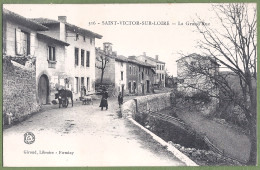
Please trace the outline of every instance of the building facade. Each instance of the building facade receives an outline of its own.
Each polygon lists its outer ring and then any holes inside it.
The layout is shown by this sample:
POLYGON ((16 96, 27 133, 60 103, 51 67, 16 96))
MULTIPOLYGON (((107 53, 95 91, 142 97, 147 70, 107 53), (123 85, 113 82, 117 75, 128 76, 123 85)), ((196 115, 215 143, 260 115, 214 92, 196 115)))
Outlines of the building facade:
POLYGON ((165 79, 166 73, 165 62, 163 62, 159 60, 159 56, 158 55, 154 56, 156 57, 154 58, 147 56, 145 52, 144 51, 143 55, 137 56, 137 59, 143 62, 145 62, 154 66, 155 66, 156 77, 155 75, 153 82, 154 86, 165 87, 165 81, 166 77, 165 79))
POLYGON ((143 62, 139 60, 138 61, 136 56, 130 56, 128 57, 127 70, 127 78, 128 86, 127 86, 129 95, 130 94, 141 95, 145 95, 153 92, 154 86, 153 88, 154 74, 155 76, 154 66, 148 63, 143 62))
POLYGON ((35 66, 36 90, 36 97, 37 103, 42 104, 47 104, 51 102, 54 98, 54 94, 56 90, 56 87, 60 86, 63 83, 58 76, 64 69, 65 51, 65 47, 70 44, 39 32, 43 31, 47 31, 48 27, 42 25, 36 22, 4 9, 3 12, 4 19, 3 22, 3 51, 5 55, 13 57, 11 58, 23 65, 29 64, 29 61, 35 61, 31 64, 35 66))
POLYGON ((47 29, 49 30, 41 32, 41 33, 55 38, 71 45, 65 47, 65 51, 64 70, 63 76, 65 84, 64 83, 65 88, 72 90, 75 100, 82 96, 84 91, 84 86, 87 92, 95 92, 95 38, 102 38, 102 36, 88 30, 78 27, 67 22, 66 16, 59 16, 58 20, 54 20, 43 18, 38 18, 32 19, 35 21, 49 28, 47 29))
POLYGON ((178 91, 181 91, 189 95, 202 91, 208 92, 212 96, 217 95, 219 91, 217 85, 214 81, 214 76, 217 76, 219 73, 219 64, 212 58, 208 56, 202 56, 198 54, 192 54, 187 56, 183 57, 176 61, 177 63, 177 73, 178 83, 177 87, 178 91))

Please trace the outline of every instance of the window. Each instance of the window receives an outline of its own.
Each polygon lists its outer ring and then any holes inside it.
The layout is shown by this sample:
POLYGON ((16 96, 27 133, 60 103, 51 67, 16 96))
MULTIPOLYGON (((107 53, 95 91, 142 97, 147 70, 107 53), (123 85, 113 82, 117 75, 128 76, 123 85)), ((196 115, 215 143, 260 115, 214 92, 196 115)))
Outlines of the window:
POLYGON ((131 71, 129 71, 131 76, 132 72, 132 68, 131 65, 129 69, 131 71))
POLYGON ((55 51, 55 47, 49 46, 48 47, 48 60, 51 61, 56 61, 55 51))
POLYGON ((81 87, 85 86, 84 85, 84 77, 81 77, 81 87))
POLYGON ((30 53, 30 34, 27 32, 23 31, 19 29, 16 29, 15 36, 15 44, 16 54, 19 55, 29 55, 30 53))
POLYGON ((191 66, 195 66, 196 62, 195 61, 191 61, 191 66))
POLYGON ((123 71, 121 71, 121 80, 123 80, 123 71))
POLYGON ((79 49, 77 48, 75 48, 75 64, 76 66, 79 65, 79 60, 78 62, 79 58, 79 49))
POLYGON ((162 79, 164 79, 164 74, 162 74, 162 79))
POLYGON ((91 78, 87 77, 87 87, 85 88, 89 91, 90 90, 89 83, 89 79, 91 78))
POLYGON ((123 62, 121 62, 121 67, 123 67, 123 62))
POLYGON ((90 51, 87 51, 86 54, 86 67, 90 67, 90 51))
POLYGON ((56 62, 55 47, 49 46, 48 47, 48 67, 51 68, 55 68, 56 62))
POLYGON ((75 81, 74 85, 75 87, 75 91, 73 92, 78 93, 79 89, 78 85, 79 87, 78 78, 79 77, 75 77, 75 81))
POLYGON ((164 70, 164 65, 162 65, 162 70, 164 70))
POLYGON ((159 65, 157 65, 157 70, 159 70, 159 65))
POLYGON ((84 66, 84 62, 85 52, 82 48, 81 50, 81 65, 84 66))
POLYGON ((133 73, 135 76, 135 66, 133 66, 133 73))
POLYGON ((94 38, 90 38, 90 43, 91 45, 95 45, 95 39, 94 38))
POLYGON ((86 38, 87 37, 83 36, 83 41, 86 42, 86 38))
POLYGON ((142 72, 142 80, 144 80, 144 72, 142 72))

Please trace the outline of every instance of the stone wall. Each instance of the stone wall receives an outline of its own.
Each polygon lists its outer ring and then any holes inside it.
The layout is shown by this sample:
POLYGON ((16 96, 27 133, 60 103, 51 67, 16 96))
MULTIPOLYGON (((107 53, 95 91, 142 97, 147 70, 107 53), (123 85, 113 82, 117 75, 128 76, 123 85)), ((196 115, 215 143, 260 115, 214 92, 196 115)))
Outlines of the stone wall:
POLYGON ((34 112, 39 111, 40 107, 36 101, 36 80, 35 67, 31 68, 28 68, 20 64, 4 58, 3 61, 3 118, 3 124, 5 125, 20 121, 28 115, 34 112))
POLYGON ((158 94, 143 96, 136 97, 135 99, 131 100, 128 101, 123 104, 122 113, 124 117, 130 116, 134 118, 136 114, 140 113, 144 113, 154 112, 162 110, 171 106, 170 95, 170 93, 161 93, 163 94, 158 94))

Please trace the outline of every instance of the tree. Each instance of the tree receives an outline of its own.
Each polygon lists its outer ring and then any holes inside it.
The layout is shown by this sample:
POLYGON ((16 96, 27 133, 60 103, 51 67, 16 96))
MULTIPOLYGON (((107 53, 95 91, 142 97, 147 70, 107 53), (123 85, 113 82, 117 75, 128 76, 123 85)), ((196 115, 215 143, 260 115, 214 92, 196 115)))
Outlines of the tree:
POLYGON ((101 71, 101 79, 100 84, 104 83, 103 82, 103 78, 105 70, 106 67, 110 60, 113 56, 112 55, 112 49, 111 45, 113 44, 109 43, 104 43, 104 50, 99 49, 101 48, 96 48, 96 68, 100 69, 101 71))
MULTIPOLYGON (((250 135, 249 135, 251 143, 250 158, 248 162, 249 165, 256 165, 256 149, 257 151, 256 134, 256 86, 253 84, 256 83, 257 74, 256 68, 257 58, 256 45, 257 47, 256 32, 256 6, 251 4, 233 3, 229 4, 221 4, 213 5, 213 9, 216 14, 216 19, 222 24, 216 29, 210 27, 210 26, 203 24, 204 22, 200 17, 199 19, 201 24, 196 25, 198 31, 204 38, 198 42, 198 47, 204 50, 206 55, 213 57, 218 62, 230 70, 239 77, 239 81, 242 92, 242 98, 243 102, 239 102, 239 105, 244 109, 246 117, 249 123, 250 135)), ((225 87, 225 82, 218 79, 218 84, 225 87)))

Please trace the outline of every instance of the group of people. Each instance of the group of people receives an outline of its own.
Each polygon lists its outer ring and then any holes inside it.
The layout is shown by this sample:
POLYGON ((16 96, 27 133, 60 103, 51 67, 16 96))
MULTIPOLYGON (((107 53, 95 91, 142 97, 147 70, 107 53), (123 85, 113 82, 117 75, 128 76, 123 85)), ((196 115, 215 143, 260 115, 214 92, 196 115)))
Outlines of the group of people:
MULTIPOLYGON (((107 90, 103 90, 101 94, 102 94, 102 96, 100 104, 99 108, 100 106, 102 111, 105 106, 106 110, 108 109, 108 102, 107 100, 109 96, 108 97, 108 92, 107 90)), ((123 96, 121 92, 119 92, 118 99, 119 108, 121 109, 121 105, 123 104, 123 96)))

